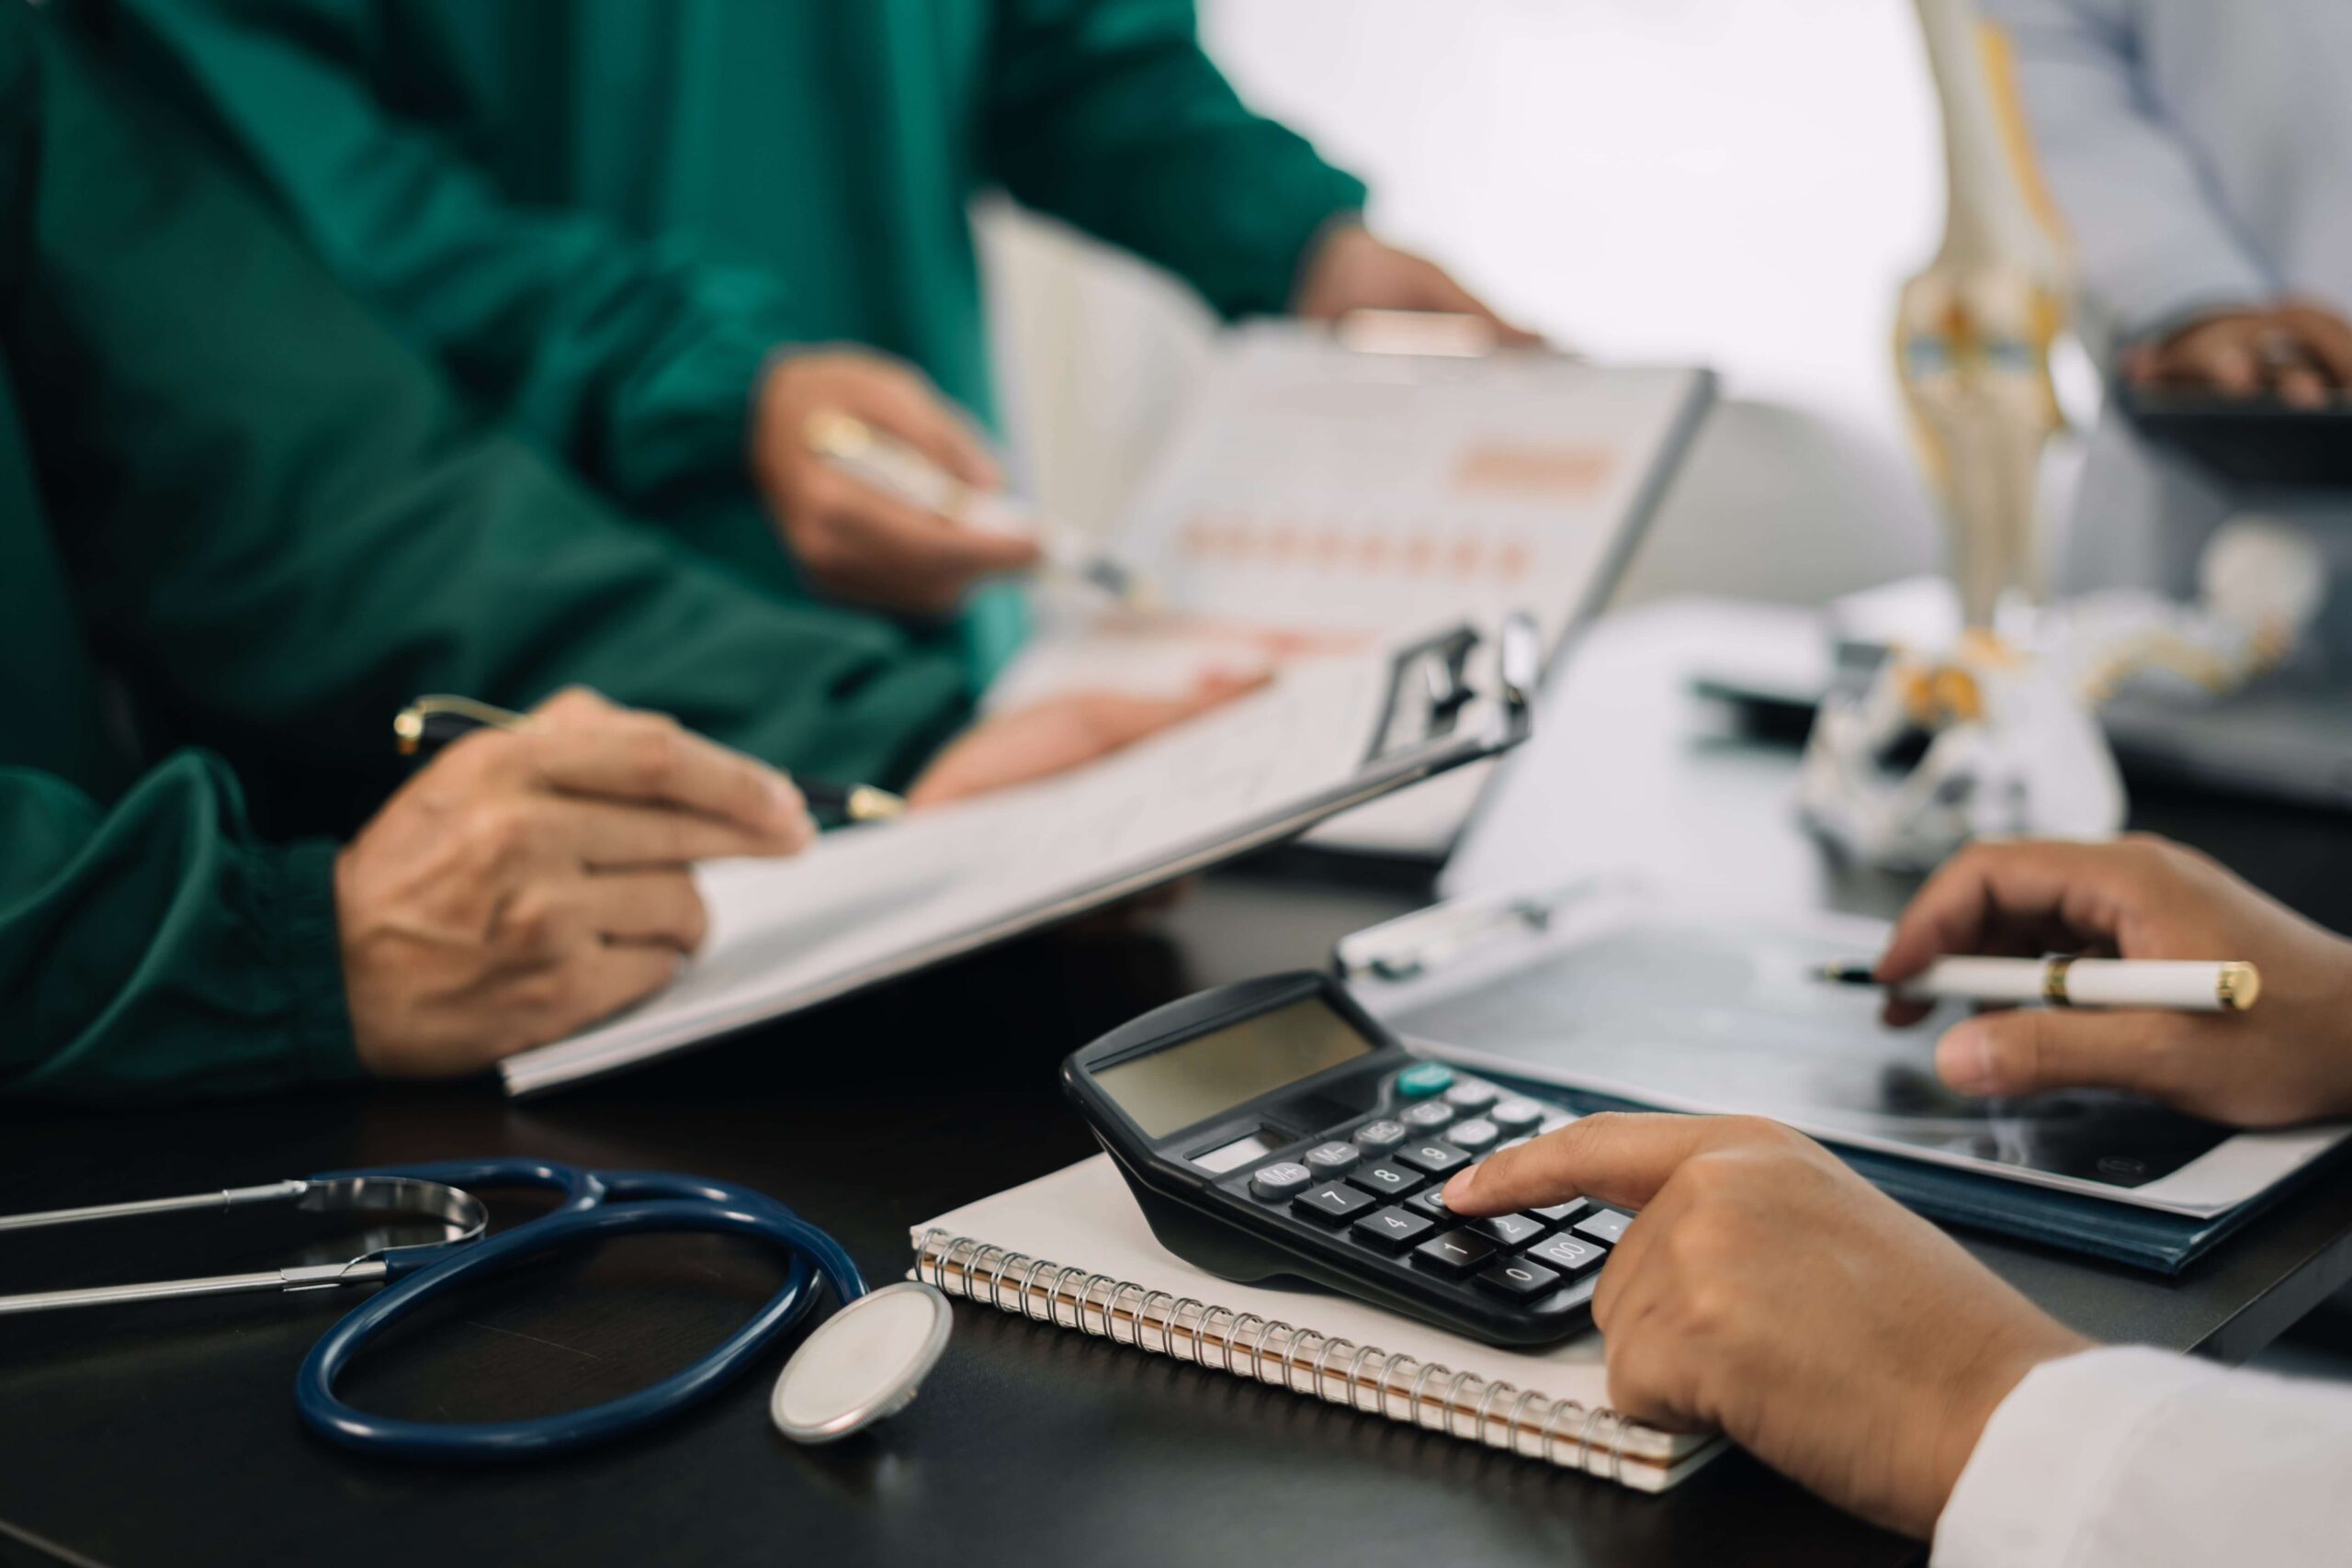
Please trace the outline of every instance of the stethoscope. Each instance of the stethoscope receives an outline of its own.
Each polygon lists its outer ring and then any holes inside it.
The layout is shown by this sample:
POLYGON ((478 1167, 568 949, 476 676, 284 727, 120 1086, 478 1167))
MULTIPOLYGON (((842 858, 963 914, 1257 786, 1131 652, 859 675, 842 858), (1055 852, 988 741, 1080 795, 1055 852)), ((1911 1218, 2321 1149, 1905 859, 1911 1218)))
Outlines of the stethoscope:
POLYGON ((419 1459, 518 1458, 562 1451, 636 1430, 685 1409, 729 1383, 815 1306, 820 1279, 842 1304, 796 1349, 775 1387, 770 1415, 785 1434, 801 1442, 830 1442, 902 1409, 944 1351, 950 1317, 945 1297, 932 1287, 906 1281, 870 1292, 853 1259, 830 1235, 763 1193, 697 1177, 651 1172, 598 1171, 527 1159, 487 1159, 356 1170, 182 1197, 0 1217, 0 1232, 121 1218, 282 1205, 303 1211, 382 1213, 438 1223, 448 1233, 441 1242, 377 1247, 345 1262, 289 1266, 258 1272, 0 1296, 0 1314, 231 1293, 301 1292, 382 1283, 386 1287, 343 1317, 311 1348, 296 1377, 296 1404, 303 1422, 320 1435, 362 1451, 419 1459), (786 1281, 757 1314, 700 1360, 658 1383, 600 1404, 551 1416, 497 1422, 440 1423, 370 1415, 342 1401, 334 1385, 357 1352, 390 1325, 447 1292, 582 1242, 644 1233, 707 1233, 735 1235, 775 1246, 789 1260, 786 1281), (536 1188, 560 1195, 552 1212, 491 1235, 477 1188, 536 1188))

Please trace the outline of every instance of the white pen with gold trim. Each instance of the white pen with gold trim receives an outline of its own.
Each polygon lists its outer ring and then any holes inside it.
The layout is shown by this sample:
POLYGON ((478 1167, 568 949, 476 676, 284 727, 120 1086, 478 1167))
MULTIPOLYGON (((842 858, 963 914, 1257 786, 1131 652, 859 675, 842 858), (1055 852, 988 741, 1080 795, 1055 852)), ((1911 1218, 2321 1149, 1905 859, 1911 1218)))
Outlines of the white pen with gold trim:
MULTIPOLYGON (((1941 958, 1889 989, 1904 998, 1922 1001, 1953 999, 1992 1004, 2043 1003, 2058 1007, 2157 1010, 2208 1012, 2242 1011, 2253 1007, 2261 988, 2257 968, 2246 961, 2160 961, 2065 957, 2008 958, 1959 956, 1941 958)), ((1813 972, 1817 979, 1843 985, 1880 986, 1870 964, 1824 964, 1813 972)))

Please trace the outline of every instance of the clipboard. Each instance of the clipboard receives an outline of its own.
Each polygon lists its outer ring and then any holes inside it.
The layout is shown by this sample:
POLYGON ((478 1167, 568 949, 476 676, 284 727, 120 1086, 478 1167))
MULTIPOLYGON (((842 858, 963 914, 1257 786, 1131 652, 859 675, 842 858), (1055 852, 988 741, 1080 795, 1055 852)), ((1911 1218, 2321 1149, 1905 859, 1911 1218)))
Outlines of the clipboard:
POLYGON ((1285 667, 1264 690, 1069 773, 897 819, 836 830, 791 860, 716 863, 696 871, 711 919, 711 937, 674 986, 633 1011, 565 1040, 520 1053, 500 1064, 506 1091, 523 1097, 632 1066, 882 983, 1136 894, 1298 834, 1336 813, 1516 746, 1531 733, 1540 647, 1532 623, 1516 615, 1484 628, 1468 622, 1373 653, 1338 654, 1285 667))
MULTIPOLYGON (((1134 690, 1181 690, 1200 668, 1242 659, 1278 663, 1295 643, 1368 646, 1417 626, 1528 612, 1547 667, 1555 663, 1613 592, 1713 400, 1713 376, 1690 366, 1600 365, 1548 349, 1497 349, 1483 324, 1457 317, 1358 311, 1330 329, 1291 321, 1257 321, 1227 331, 1101 547, 1156 593, 1159 613, 1143 616, 1083 597, 1040 595, 1035 635, 986 698, 999 707, 1102 679, 1134 690)), ((1473 769, 1318 829, 1313 851, 1428 868, 1441 863, 1479 804, 1487 770, 1473 769)))
POLYGON ((1895 1031, 1879 1024, 1877 991, 1822 986, 1809 976, 1818 962, 1874 954, 1885 943, 1886 922, 1804 909, 1730 913, 1671 900, 1628 878, 1590 878, 1554 889, 1440 905, 1351 935, 1337 945, 1336 964, 1360 1003, 1430 1055, 1568 1096, 1580 1109, 1631 1108, 1770 1115, 1834 1145, 1895 1195, 1939 1218, 2052 1240, 2167 1272, 2226 1231, 2229 1215, 2266 1197, 2344 1140, 2343 1125, 2239 1134, 2122 1095, 2086 1091, 1984 1100, 1948 1091, 1932 1073, 1933 1040, 1968 1010, 1950 1003, 1916 1028, 1895 1031))

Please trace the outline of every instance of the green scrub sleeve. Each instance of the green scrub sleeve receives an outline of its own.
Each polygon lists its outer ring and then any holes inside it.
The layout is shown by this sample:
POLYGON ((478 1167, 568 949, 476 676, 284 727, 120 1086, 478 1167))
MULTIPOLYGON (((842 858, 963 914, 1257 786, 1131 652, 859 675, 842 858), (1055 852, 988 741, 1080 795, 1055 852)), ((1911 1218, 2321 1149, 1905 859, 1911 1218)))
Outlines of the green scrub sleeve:
POLYGON ((244 0, 235 6, 125 0, 112 11, 119 47, 152 58, 153 81, 194 74, 202 88, 188 94, 283 197, 287 213, 340 277, 381 309, 417 349, 447 367, 466 394, 631 510, 658 514, 720 490, 745 491, 749 412, 762 366, 778 345, 808 338, 782 284, 762 271, 715 265, 679 243, 639 238, 588 212, 514 203, 428 120, 395 112, 377 98, 367 66, 384 24, 374 0, 244 0))
POLYGON ((926 634, 840 608, 780 603, 702 560, 662 531, 619 518, 521 443, 490 430, 288 234, 244 181, 206 155, 160 105, 124 91, 55 28, 42 28, 48 61, 29 275, 9 318, 12 366, 41 390, 24 410, 87 624, 166 744, 198 739, 223 753, 262 801, 265 781, 349 770, 376 798, 392 783, 389 717, 415 694, 447 690, 525 707, 566 683, 586 682, 799 772, 898 784, 968 715, 966 679, 951 629, 926 634))
POLYGON ((14 767, 0 773, 0 1096, 66 1099, 243 1095, 357 1076, 345 1000, 333 895, 334 844, 322 840, 264 846, 251 837, 234 780, 218 760, 189 750, 167 758, 108 810, 52 775, 14 767))
POLYGON ((1326 163, 1302 136, 1250 110, 1201 48, 1193 0, 1000 0, 1000 26, 984 118, 988 166, 1016 198, 1155 261, 1188 281, 1216 310, 1228 317, 1286 310, 1308 246, 1331 219, 1360 210, 1367 194, 1363 182, 1326 163))

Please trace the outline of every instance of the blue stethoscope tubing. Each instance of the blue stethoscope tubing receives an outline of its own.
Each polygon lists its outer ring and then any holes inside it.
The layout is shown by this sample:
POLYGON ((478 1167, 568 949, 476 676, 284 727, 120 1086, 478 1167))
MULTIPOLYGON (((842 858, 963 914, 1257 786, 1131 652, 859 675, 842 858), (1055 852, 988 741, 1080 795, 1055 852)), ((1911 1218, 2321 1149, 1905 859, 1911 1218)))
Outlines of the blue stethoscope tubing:
POLYGON ((567 1450, 631 1432, 682 1412, 723 1387, 815 1305, 811 1265, 844 1304, 864 1295, 867 1288, 853 1259, 830 1235, 763 1193, 702 1178, 657 1172, 594 1171, 530 1160, 483 1160, 334 1172, 331 1176, 405 1176, 466 1189, 530 1187, 558 1191, 563 1198, 554 1212, 480 1240, 385 1251, 387 1287, 342 1318, 313 1346, 297 1374, 296 1401, 303 1423, 324 1438, 362 1451, 421 1460, 520 1459, 567 1450), (729 1234, 774 1245, 790 1259, 786 1280, 758 1314, 700 1360, 659 1382, 601 1404, 548 1416, 498 1422, 438 1423, 373 1415, 346 1404, 334 1391, 337 1380, 368 1342, 410 1313, 474 1280, 580 1243, 640 1233, 729 1234))

